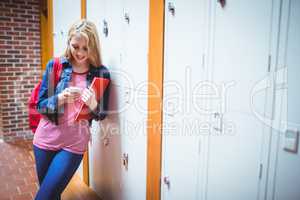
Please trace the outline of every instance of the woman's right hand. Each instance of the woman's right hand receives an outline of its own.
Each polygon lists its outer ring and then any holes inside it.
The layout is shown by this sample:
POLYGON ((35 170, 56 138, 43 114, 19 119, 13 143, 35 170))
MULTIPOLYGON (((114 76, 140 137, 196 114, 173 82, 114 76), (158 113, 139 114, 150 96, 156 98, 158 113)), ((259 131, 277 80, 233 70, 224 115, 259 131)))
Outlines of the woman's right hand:
POLYGON ((66 88, 59 94, 58 95, 58 105, 63 105, 65 103, 73 103, 80 98, 81 94, 77 88, 75 90, 74 87, 68 87, 70 88, 66 88))

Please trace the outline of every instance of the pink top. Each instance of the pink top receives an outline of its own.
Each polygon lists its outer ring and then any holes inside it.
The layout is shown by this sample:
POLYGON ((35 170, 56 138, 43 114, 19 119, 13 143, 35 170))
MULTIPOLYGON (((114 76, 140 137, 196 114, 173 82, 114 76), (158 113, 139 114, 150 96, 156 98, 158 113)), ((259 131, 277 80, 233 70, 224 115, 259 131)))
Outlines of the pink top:
MULTIPOLYGON (((33 144, 40 148, 50 150, 58 150, 62 149, 78 154, 83 154, 87 149, 88 143, 90 136, 89 124, 87 120, 82 120, 78 122, 75 121, 75 117, 79 108, 80 100, 79 100, 74 103, 64 103, 64 111, 63 115, 59 117, 58 121, 58 125, 56 125, 44 117, 41 120, 34 135, 33 144)), ((73 72, 71 81, 69 83, 69 87, 74 86, 82 88, 82 91, 86 86, 86 73, 77 73, 73 72)))

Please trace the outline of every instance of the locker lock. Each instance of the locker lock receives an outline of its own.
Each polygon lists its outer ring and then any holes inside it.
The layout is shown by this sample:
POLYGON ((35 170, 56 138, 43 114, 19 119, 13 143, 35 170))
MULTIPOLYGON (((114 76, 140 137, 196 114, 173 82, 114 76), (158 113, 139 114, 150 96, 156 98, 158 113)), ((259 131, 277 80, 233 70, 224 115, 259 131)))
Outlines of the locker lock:
POLYGON ((169 190, 170 188, 170 181, 169 177, 164 177, 163 180, 164 184, 166 185, 169 190))
POLYGON ((214 114, 213 112, 214 118, 220 118, 221 114, 217 112, 215 112, 214 114))
POLYGON ((130 18, 128 13, 125 13, 124 16, 124 18, 128 25, 129 23, 130 25, 130 18))
POLYGON ((106 38, 108 35, 108 24, 106 20, 103 20, 103 33, 105 36, 106 38))
POLYGON ((175 16, 175 7, 173 3, 169 2, 168 5, 168 11, 173 15, 171 16, 175 16))

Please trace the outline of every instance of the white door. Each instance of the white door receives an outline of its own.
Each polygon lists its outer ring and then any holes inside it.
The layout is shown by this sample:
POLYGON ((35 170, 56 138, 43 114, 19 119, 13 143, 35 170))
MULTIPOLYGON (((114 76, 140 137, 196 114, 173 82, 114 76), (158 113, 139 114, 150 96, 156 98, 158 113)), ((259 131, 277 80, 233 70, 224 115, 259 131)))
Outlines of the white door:
POLYGON ((120 67, 120 62, 119 58, 120 52, 120 23, 120 19, 122 15, 122 0, 99 0, 87 0, 87 19, 95 23, 97 28, 100 42, 101 53, 103 65, 104 65, 109 69, 111 77, 110 99, 109 106, 109 113, 105 120, 98 122, 94 121, 91 129, 92 137, 89 148, 89 170, 90 184, 94 191, 103 199, 111 199, 115 200, 122 199, 122 190, 120 186, 122 182, 121 171, 121 147, 119 122, 118 109, 119 88, 117 87, 118 83, 118 76, 116 73, 120 67))
POLYGON ((148 63, 148 40, 149 4, 148 0, 144 1, 132 0, 124 0, 122 27, 122 50, 123 50, 121 58, 122 60, 123 70, 129 77, 132 82, 130 86, 134 88, 143 83, 147 81, 147 77, 148 71, 147 67, 148 63))
POLYGON ((54 46, 54 56, 57 57, 62 55, 67 45, 67 41, 68 31, 71 26, 75 21, 80 19, 81 17, 81 1, 79 0, 54 0, 53 3, 53 28, 54 46))
POLYGON ((87 7, 87 18, 93 21, 97 24, 101 42, 103 63, 108 66, 111 73, 112 80, 110 106, 113 110, 118 112, 111 113, 107 119, 95 125, 93 129, 94 133, 101 133, 105 138, 99 139, 99 135, 93 134, 93 137, 90 154, 92 188, 103 198, 106 199, 138 200, 146 198, 146 129, 145 125, 147 114, 147 85, 142 84, 147 82, 148 74, 147 54, 148 48, 148 1, 126 0, 115 0, 111 1, 103 0, 99 1, 93 0, 89 0, 87 7), (108 145, 104 145, 105 141, 109 141, 108 145), (128 156, 128 165, 125 163, 128 156))
POLYGON ((148 18, 149 2, 147 1, 133 0, 124 0, 123 4, 122 27, 122 43, 121 61, 123 78, 119 83, 122 94, 120 97, 120 105, 123 106, 119 109, 125 110, 120 114, 122 155, 124 159, 128 158, 128 166, 122 166, 122 174, 123 180, 121 186, 123 193, 122 199, 127 200, 138 200, 146 199, 146 161, 147 156, 146 152, 147 146, 146 124, 147 120, 147 92, 148 70, 148 61, 147 57, 148 47, 148 18))
MULTIPOLYGON (((102 198, 108 198, 106 197, 112 198, 111 194, 110 196, 111 191, 109 186, 111 181, 111 176, 110 178, 111 171, 108 171, 109 160, 106 151, 109 148, 104 147, 103 142, 103 136, 105 133, 101 130, 101 126, 98 122, 93 122, 91 132, 91 140, 89 148, 89 177, 91 188, 102 198)), ((87 19, 92 21, 96 25, 100 42, 100 44, 102 59, 105 60, 106 44, 105 37, 103 37, 102 32, 103 27, 102 27, 105 16, 105 4, 106 6, 105 0, 89 0, 86 2, 87 10, 87 19)))
POLYGON ((196 107, 203 103, 199 100, 195 101, 193 92, 196 91, 205 77, 206 69, 205 70, 204 37, 205 26, 204 23, 204 1, 191 1, 172 0, 165 3, 165 40, 164 71, 163 124, 162 128, 163 132, 162 167, 161 190, 161 199, 166 200, 180 200, 184 199, 195 200, 200 198, 202 180, 199 179, 201 164, 200 160, 201 156, 201 137, 208 134, 201 131, 200 126, 204 124, 205 115, 196 107))
POLYGON ((283 15, 284 25, 281 29, 283 33, 282 40, 285 41, 284 50, 282 60, 283 65, 278 67, 287 67, 287 92, 281 93, 285 96, 278 98, 283 99, 282 108, 282 122, 287 122, 286 127, 281 131, 280 138, 278 145, 277 163, 275 176, 275 187, 269 189, 273 191, 272 200, 296 200, 300 199, 300 193, 299 189, 300 181, 300 163, 299 142, 298 145, 298 151, 294 152, 286 151, 285 148, 289 137, 284 134, 287 129, 294 131, 295 130, 300 130, 300 105, 298 97, 300 98, 299 91, 299 84, 300 70, 299 66, 300 60, 299 56, 300 52, 300 1, 296 0, 284 1, 283 8, 287 8, 282 11, 283 15), (287 98, 287 101, 283 101, 287 98))
POLYGON ((255 107, 256 111, 264 115, 265 109, 266 93, 251 94, 252 89, 259 81, 264 79, 268 72, 268 65, 270 46, 270 34, 272 19, 272 0, 267 0, 263 1, 257 0, 251 1, 242 0, 238 1, 226 1, 224 8, 221 3, 216 1, 212 2, 211 7, 211 35, 212 39, 211 48, 211 61, 210 65, 212 70, 213 83, 218 87, 221 95, 221 99, 212 100, 211 104, 215 113, 212 122, 215 122, 209 139, 208 168, 208 178, 206 199, 211 200, 253 200, 258 198, 260 178, 265 169, 261 159, 263 148, 263 142, 264 126, 263 122, 256 118, 251 107, 255 107), (255 95, 254 105, 251 105, 251 101, 252 95, 255 95))
MULTIPOLYGON (((121 147, 122 151, 123 161, 128 161, 127 164, 123 162, 122 169, 122 183, 119 185, 122 189, 122 198, 120 199, 133 200, 146 199, 146 162, 147 158, 146 153, 147 146, 146 139, 146 132, 147 112, 145 112, 146 105, 147 101, 139 101, 140 105, 143 106, 144 111, 140 110, 136 108, 137 102, 132 97, 132 101, 128 101, 128 108, 121 115, 120 124, 121 122, 121 147)), ((137 91, 130 89, 130 91, 126 90, 134 97, 141 95, 147 96, 146 92, 141 90, 137 91)))

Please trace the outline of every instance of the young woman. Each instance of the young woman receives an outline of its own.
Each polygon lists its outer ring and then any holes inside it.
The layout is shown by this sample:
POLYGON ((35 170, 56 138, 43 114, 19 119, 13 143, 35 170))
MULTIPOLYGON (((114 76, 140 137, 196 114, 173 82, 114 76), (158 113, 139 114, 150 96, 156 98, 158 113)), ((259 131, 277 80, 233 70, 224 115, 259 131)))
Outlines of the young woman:
POLYGON ((56 200, 60 199, 61 194, 67 185, 77 169, 87 148, 90 135, 89 129, 92 119, 101 120, 106 117, 108 106, 109 87, 105 90, 100 102, 97 102, 94 91, 88 88, 94 77, 101 77, 110 79, 110 75, 108 69, 102 65, 101 60, 98 35, 94 24, 87 20, 80 20, 71 26, 68 35, 67 47, 64 55, 59 59, 62 66, 62 70, 59 81, 54 88, 53 77, 53 60, 49 61, 46 68, 39 93, 39 97, 37 109, 43 116, 34 135, 33 144, 36 165, 36 169, 40 186, 35 198, 37 200, 56 200), (86 112, 90 112, 90 118, 87 120, 75 121, 75 117, 77 113, 78 107, 82 101, 88 106, 86 112))

